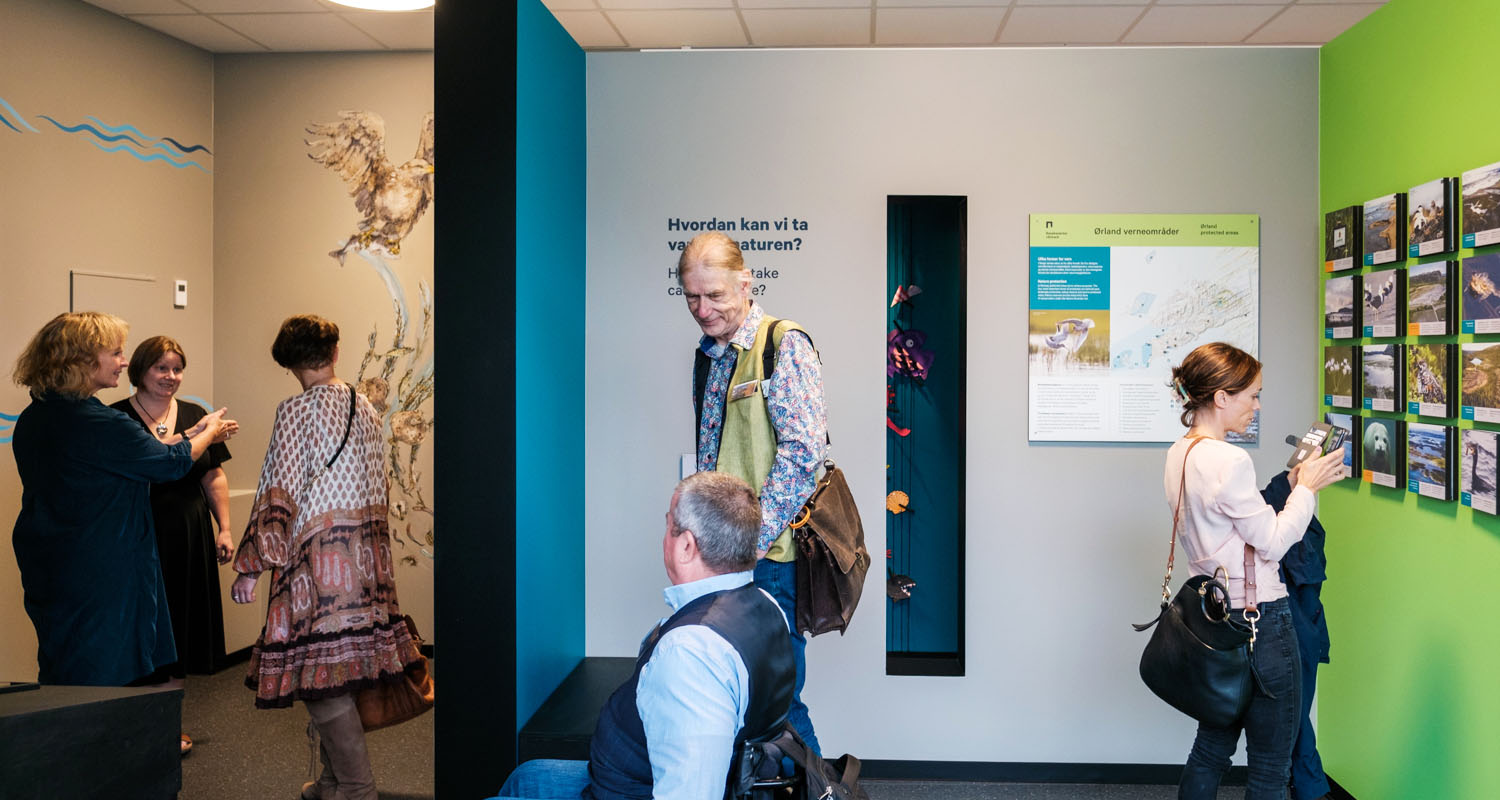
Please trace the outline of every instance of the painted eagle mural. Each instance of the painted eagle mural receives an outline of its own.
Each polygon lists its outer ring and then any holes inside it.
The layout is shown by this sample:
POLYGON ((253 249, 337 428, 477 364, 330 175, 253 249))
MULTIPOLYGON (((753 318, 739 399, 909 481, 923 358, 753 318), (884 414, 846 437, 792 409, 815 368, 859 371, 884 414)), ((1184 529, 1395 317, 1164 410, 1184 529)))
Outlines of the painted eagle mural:
POLYGON ((357 210, 362 216, 356 229, 339 248, 328 253, 342 264, 349 250, 369 250, 399 258, 401 240, 409 234, 432 202, 434 182, 434 116, 431 111, 424 115, 417 149, 413 157, 398 165, 393 165, 385 151, 385 123, 379 115, 364 111, 344 111, 337 122, 312 124, 304 130, 313 137, 304 140, 309 149, 308 157, 338 174, 348 186, 357 210))

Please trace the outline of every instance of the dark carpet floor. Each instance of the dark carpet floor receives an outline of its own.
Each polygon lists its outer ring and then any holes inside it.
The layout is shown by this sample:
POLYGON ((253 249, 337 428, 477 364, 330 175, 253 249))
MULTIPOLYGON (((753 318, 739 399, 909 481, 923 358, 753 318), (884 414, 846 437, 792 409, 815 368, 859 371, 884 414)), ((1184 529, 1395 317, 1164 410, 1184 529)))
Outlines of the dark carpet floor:
MULTIPOLYGON (((185 692, 183 728, 196 742, 192 753, 183 760, 183 789, 179 800, 292 800, 310 777, 306 710, 300 705, 284 710, 258 710, 253 707, 253 693, 243 685, 244 665, 240 663, 211 676, 189 676, 185 692)), ((871 780, 863 782, 872 800, 1171 800, 1176 797, 1176 787, 1131 785, 1017 784, 871 780)), ((434 711, 410 722, 371 733, 367 739, 381 800, 430 800, 434 799, 433 730, 434 711)), ((1220 800, 1243 797, 1243 787, 1221 789, 1220 800)))
MULTIPOLYGON (((179 800, 293 800, 309 777, 310 752, 306 733, 309 717, 301 703, 289 709, 263 710, 254 708, 254 693, 244 685, 245 664, 241 663, 211 676, 188 676, 183 707, 183 731, 194 739, 194 748, 182 763, 183 787, 179 800)), ((433 730, 434 711, 408 722, 368 734, 367 743, 381 800, 430 800, 434 797, 433 730)))

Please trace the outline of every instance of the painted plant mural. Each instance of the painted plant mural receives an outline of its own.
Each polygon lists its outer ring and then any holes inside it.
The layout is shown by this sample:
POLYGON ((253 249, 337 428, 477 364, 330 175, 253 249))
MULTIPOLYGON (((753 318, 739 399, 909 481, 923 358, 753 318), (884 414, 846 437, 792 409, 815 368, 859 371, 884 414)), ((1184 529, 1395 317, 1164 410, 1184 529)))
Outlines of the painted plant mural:
MULTIPOLYGON (((386 157, 384 120, 372 112, 341 112, 339 122, 310 124, 309 158, 335 172, 346 183, 360 217, 356 229, 330 254, 342 265, 351 251, 369 264, 384 283, 390 296, 394 320, 390 336, 382 339, 378 325, 372 326, 355 385, 382 416, 388 451, 393 539, 401 546, 413 545, 428 559, 434 555, 434 509, 423 490, 418 458, 435 424, 430 405, 434 387, 434 367, 431 346, 433 307, 431 288, 419 280, 419 309, 414 320, 404 288, 389 262, 400 258, 400 243, 423 217, 433 198, 434 146, 434 118, 431 112, 424 115, 416 155, 397 166, 386 157)), ((402 556, 402 563, 418 564, 414 555, 402 556)))

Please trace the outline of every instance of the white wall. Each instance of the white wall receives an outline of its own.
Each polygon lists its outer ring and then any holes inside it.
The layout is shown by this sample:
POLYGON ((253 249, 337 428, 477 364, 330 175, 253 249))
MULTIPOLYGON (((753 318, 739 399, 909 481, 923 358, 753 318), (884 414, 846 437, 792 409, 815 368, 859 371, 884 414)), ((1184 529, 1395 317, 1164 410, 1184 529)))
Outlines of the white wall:
POLYGON ((749 266, 778 266, 783 277, 767 282, 766 308, 808 326, 822 354, 834 450, 859 499, 875 569, 849 633, 811 641, 806 696, 825 749, 869 758, 1033 762, 1179 763, 1190 745, 1193 725, 1149 694, 1135 673, 1144 638, 1127 625, 1153 617, 1170 524, 1161 488, 1162 446, 1029 445, 1026 439, 1027 214, 1036 212, 1253 213, 1262 215, 1261 292, 1266 444, 1251 451, 1264 478, 1280 468, 1284 433, 1303 430, 1316 412, 1315 381, 1304 352, 1315 333, 1317 261, 1316 164, 1317 50, 1244 48, 591 53, 589 57, 587 653, 633 656, 640 637, 663 612, 658 542, 679 454, 693 449, 689 353, 699 334, 679 298, 668 296, 666 269, 676 263, 665 218, 799 217, 810 221, 808 232, 753 234, 760 238, 804 237, 800 252, 746 255, 749 266), (884 466, 885 205, 888 194, 956 194, 969 196, 967 677, 889 677, 884 674, 884 466))

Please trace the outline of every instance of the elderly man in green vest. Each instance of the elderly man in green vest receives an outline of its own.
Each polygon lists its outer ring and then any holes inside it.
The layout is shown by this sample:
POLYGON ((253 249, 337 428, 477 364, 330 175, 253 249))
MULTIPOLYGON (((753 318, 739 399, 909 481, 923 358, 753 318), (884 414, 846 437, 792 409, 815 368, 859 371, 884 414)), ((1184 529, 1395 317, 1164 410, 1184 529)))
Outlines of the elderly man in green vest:
POLYGON ((805 637, 796 624, 795 548, 787 525, 814 490, 827 445, 827 424, 819 361, 808 334, 796 323, 771 317, 751 298, 751 273, 746 269, 738 243, 721 232, 700 234, 687 244, 678 261, 678 278, 689 310, 702 333, 695 355, 694 392, 697 421, 696 458, 698 471, 728 471, 755 488, 763 511, 753 580, 776 600, 788 620, 796 669, 796 687, 788 720, 814 752, 821 752, 807 708, 799 696, 805 679, 805 637))

